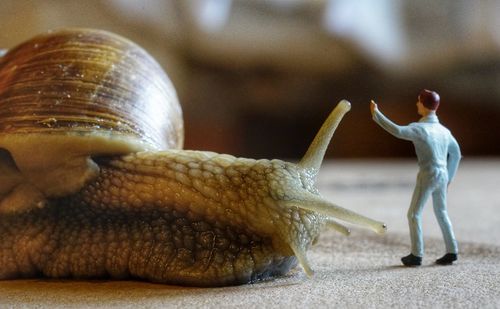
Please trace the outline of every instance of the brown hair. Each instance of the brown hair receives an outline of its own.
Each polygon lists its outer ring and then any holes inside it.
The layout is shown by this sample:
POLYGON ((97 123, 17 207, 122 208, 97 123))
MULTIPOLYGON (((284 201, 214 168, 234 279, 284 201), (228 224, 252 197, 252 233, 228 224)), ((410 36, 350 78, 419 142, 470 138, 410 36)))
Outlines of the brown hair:
POLYGON ((436 92, 425 89, 420 92, 418 99, 427 109, 434 110, 434 111, 438 109, 440 102, 440 96, 436 92))

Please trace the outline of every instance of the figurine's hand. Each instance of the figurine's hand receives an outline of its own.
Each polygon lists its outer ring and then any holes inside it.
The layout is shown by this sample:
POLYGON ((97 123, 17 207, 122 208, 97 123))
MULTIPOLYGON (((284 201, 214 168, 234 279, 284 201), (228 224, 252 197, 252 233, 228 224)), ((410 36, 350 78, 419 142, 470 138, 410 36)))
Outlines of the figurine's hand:
POLYGON ((370 106, 370 110, 373 117, 375 113, 375 112, 378 108, 376 103, 372 100, 371 99, 370 106))

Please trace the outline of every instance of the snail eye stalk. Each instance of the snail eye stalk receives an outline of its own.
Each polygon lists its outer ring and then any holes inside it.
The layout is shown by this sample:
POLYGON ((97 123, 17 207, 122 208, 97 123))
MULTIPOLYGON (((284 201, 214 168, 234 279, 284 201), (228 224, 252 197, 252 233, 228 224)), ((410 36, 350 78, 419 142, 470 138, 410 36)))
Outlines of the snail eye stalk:
POLYGON ((298 165, 309 172, 312 176, 316 177, 331 139, 335 131, 343 117, 351 108, 351 104, 346 100, 341 100, 330 114, 319 130, 304 156, 301 160, 298 165))

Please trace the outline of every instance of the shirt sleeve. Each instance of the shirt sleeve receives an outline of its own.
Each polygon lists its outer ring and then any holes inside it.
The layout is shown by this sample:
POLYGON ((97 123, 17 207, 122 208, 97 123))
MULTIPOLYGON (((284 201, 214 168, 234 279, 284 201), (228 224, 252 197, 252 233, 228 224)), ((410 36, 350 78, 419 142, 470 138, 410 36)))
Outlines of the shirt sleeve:
POLYGON ((372 119, 385 130, 389 133, 398 138, 407 140, 412 141, 415 137, 416 134, 413 129, 411 125, 407 126, 401 126, 397 125, 390 120, 385 116, 377 109, 376 109, 372 119))
POLYGON ((461 154, 459 146, 456 140, 452 135, 448 147, 448 157, 447 161, 448 177, 448 182, 450 183, 454 177, 458 168, 459 163, 461 159, 461 154))

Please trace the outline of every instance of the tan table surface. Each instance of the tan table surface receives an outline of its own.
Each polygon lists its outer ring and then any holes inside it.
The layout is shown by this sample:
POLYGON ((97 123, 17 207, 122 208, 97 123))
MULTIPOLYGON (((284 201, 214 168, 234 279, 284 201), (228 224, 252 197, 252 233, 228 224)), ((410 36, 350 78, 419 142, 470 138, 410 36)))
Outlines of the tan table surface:
POLYGON ((449 211, 460 247, 459 261, 454 266, 434 266, 433 260, 444 253, 440 232, 429 203, 424 211, 424 231, 426 251, 423 267, 407 268, 400 266, 399 258, 409 252, 409 241, 406 215, 417 170, 416 162, 410 161, 337 161, 325 163, 320 176, 320 192, 336 203, 387 223, 389 230, 385 236, 374 235, 368 231, 355 228, 349 238, 330 231, 323 233, 318 245, 307 253, 316 275, 308 279, 299 268, 285 277, 255 284, 222 288, 188 288, 140 282, 29 280, 0 281, 0 307, 100 307, 143 308, 194 307, 215 308, 240 307, 244 308, 360 307, 414 307, 499 308, 500 302, 500 159, 465 159, 449 192, 449 211))

